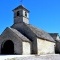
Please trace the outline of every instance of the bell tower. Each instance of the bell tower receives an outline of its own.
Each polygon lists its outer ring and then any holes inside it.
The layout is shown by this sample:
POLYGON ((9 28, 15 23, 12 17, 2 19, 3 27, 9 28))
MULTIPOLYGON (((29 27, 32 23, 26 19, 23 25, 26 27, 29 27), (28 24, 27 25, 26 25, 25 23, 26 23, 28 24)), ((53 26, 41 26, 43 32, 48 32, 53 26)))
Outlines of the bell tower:
POLYGON ((29 11, 23 6, 21 5, 17 7, 13 10, 14 14, 14 24, 20 23, 24 23, 23 22, 27 24, 29 24, 29 11))

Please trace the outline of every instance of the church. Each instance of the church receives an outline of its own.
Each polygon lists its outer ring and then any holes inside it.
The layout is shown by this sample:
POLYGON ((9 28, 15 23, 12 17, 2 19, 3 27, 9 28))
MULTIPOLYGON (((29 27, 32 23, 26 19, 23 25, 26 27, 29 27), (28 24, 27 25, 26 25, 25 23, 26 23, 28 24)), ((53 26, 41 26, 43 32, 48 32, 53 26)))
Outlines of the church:
POLYGON ((0 36, 0 54, 2 54, 7 55, 5 54, 9 55, 13 54, 14 56, 14 54, 19 55, 29 55, 36 54, 34 55, 48 54, 54 54, 55 52, 55 41, 51 36, 50 34, 41 29, 39 29, 33 26, 29 23, 29 13, 31 12, 22 5, 19 5, 19 6, 14 9, 13 8, 14 18, 14 22, 12 26, 8 27, 4 30, 0 36))

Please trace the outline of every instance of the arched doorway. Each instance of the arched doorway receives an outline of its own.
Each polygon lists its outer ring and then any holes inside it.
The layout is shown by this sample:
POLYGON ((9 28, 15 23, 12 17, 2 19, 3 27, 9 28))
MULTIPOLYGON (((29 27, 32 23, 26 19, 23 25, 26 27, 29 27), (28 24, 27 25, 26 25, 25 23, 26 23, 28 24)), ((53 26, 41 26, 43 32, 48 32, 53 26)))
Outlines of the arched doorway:
POLYGON ((1 47, 1 54, 14 54, 14 44, 11 40, 7 40, 3 45, 3 47, 1 47))

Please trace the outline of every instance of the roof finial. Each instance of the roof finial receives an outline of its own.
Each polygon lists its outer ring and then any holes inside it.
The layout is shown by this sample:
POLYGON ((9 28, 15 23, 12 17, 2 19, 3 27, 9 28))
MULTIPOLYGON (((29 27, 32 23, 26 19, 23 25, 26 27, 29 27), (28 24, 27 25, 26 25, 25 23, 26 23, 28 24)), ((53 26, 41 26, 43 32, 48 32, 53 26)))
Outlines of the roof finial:
POLYGON ((24 0, 20 0, 21 6, 23 1, 24 0))

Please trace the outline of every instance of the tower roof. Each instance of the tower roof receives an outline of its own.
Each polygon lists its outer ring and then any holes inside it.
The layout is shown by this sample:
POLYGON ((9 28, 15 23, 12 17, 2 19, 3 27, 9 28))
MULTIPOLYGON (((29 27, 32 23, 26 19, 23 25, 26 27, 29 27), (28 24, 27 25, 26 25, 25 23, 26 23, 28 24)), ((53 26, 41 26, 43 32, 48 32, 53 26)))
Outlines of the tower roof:
POLYGON ((23 5, 20 5, 14 9, 13 10, 13 11, 19 9, 23 9, 29 12, 30 12, 30 11, 26 9, 23 5))

